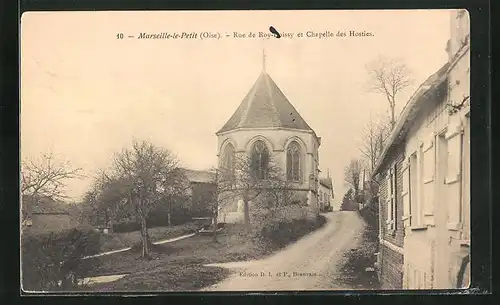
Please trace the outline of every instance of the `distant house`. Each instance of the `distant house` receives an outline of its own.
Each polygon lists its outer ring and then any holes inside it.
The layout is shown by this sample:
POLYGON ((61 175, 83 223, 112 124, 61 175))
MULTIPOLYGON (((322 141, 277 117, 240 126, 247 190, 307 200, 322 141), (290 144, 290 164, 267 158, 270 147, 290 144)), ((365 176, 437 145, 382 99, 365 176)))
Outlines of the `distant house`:
POLYGON ((452 36, 448 43, 449 61, 422 84, 405 107, 383 151, 374 173, 381 182, 379 201, 380 238, 379 274, 383 287, 405 289, 450 289, 468 286, 469 277, 466 272, 469 260, 470 232, 470 140, 469 63, 468 16, 466 10, 459 10, 451 15, 452 36), (456 108, 449 105, 461 105, 456 108))
POLYGON ((216 189, 215 176, 214 172, 180 168, 181 171, 186 180, 189 185, 187 188, 187 195, 189 199, 186 207, 190 212, 193 217, 207 217, 212 216, 211 206, 213 203, 216 189))
POLYGON ((320 211, 326 211, 333 208, 332 203, 333 205, 334 194, 333 189, 333 185, 331 177, 329 175, 326 177, 320 177, 318 195, 318 199, 319 207, 320 211))
POLYGON ((37 233, 44 233, 57 232, 74 227, 70 213, 69 206, 65 203, 56 201, 47 197, 41 197, 34 199, 28 196, 22 196, 23 216, 23 228, 26 232, 37 233))

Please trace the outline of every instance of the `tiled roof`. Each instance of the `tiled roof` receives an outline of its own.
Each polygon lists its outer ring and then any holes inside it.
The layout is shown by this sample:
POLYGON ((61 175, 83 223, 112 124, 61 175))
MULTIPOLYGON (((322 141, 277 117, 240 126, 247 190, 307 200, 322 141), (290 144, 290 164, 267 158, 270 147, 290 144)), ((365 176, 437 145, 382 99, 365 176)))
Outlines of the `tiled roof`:
POLYGON ((219 133, 239 128, 278 127, 312 131, 311 127, 309 126, 294 107, 288 100, 269 75, 264 70, 235 112, 225 125, 219 131, 219 133))
POLYGON ((183 174, 190 182, 205 183, 213 183, 215 178, 215 174, 211 172, 207 171, 195 170, 183 168, 179 169, 181 170, 183 174))

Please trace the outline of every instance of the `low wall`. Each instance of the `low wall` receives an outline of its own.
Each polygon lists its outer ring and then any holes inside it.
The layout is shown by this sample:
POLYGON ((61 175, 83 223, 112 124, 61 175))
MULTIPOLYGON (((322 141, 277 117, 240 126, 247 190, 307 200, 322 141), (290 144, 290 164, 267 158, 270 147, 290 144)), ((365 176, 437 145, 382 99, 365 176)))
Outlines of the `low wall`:
POLYGON ((383 244, 379 244, 379 278, 381 285, 381 289, 403 289, 403 271, 404 255, 390 248, 383 244))

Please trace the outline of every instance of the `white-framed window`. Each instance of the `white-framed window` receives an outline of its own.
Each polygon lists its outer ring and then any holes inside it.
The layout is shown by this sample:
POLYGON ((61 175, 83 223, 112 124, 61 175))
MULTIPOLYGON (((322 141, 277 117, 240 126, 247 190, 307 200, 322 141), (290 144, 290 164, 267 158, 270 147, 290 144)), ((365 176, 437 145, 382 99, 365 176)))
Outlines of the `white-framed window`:
POLYGON ((388 230, 392 231, 396 230, 396 226, 397 204, 397 185, 396 181, 397 169, 395 162, 394 164, 390 166, 387 176, 387 196, 386 200, 387 212, 387 226, 388 230))

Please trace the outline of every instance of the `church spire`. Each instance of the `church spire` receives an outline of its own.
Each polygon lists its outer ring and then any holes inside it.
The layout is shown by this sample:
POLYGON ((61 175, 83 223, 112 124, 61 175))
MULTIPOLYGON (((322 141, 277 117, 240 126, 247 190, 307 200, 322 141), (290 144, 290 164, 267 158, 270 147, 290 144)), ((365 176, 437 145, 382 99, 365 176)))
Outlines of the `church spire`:
POLYGON ((262 72, 265 73, 266 73, 266 57, 265 48, 263 48, 262 55, 262 72))

